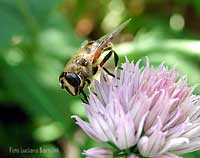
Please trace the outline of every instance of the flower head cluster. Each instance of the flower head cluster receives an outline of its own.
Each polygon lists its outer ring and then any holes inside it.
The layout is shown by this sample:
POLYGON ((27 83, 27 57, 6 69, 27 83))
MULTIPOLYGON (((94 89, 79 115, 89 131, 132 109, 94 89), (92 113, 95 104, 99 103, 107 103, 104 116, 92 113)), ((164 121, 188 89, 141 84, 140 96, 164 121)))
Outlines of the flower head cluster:
POLYGON ((104 74, 101 75, 100 81, 94 80, 95 92, 90 92, 89 97, 89 103, 85 105, 86 113, 88 118, 88 122, 84 121, 77 116, 73 116, 76 120, 76 122, 88 136, 99 142, 106 142, 115 146, 117 149, 101 148, 93 148, 83 152, 87 156, 96 158, 107 157, 121 157, 140 158, 144 157, 157 158, 174 158, 181 154, 194 151, 200 149, 200 96, 191 95, 194 88, 186 86, 186 78, 182 77, 173 69, 169 69, 163 65, 161 65, 156 69, 150 66, 148 59, 147 58, 146 66, 140 69, 140 60, 135 65, 127 60, 123 67, 123 68, 118 79, 116 71, 115 78, 110 78, 104 74))

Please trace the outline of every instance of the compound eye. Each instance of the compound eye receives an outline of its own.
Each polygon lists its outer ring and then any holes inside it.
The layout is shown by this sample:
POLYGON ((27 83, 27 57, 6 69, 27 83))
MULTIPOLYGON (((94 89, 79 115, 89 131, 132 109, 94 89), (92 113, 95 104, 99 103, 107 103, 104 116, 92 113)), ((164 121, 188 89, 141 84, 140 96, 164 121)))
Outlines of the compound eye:
POLYGON ((79 87, 81 83, 81 79, 80 79, 79 75, 72 73, 67 73, 66 72, 65 77, 68 83, 74 87, 79 87))

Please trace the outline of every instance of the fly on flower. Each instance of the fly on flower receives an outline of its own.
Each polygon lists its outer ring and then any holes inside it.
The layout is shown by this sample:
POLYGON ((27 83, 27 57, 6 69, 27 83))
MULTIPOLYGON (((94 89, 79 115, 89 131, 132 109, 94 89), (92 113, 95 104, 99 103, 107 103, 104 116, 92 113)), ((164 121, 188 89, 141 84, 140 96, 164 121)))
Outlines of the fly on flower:
POLYGON ((91 82, 92 78, 96 73, 100 67, 103 68, 104 71, 113 76, 113 74, 108 71, 104 66, 105 64, 113 54, 114 55, 114 59, 115 67, 117 67, 118 61, 118 56, 116 52, 112 49, 110 41, 117 36, 127 25, 130 22, 131 18, 120 25, 110 33, 107 34, 100 38, 95 41, 90 41, 83 45, 74 55, 67 63, 64 69, 59 78, 59 81, 61 85, 62 89, 66 90, 70 95, 76 96, 80 94, 82 94, 87 102, 87 98, 83 90, 84 87, 87 81, 88 86, 91 82), (107 52, 108 50, 108 52, 105 56, 102 61, 99 61, 100 56, 105 52, 107 52))

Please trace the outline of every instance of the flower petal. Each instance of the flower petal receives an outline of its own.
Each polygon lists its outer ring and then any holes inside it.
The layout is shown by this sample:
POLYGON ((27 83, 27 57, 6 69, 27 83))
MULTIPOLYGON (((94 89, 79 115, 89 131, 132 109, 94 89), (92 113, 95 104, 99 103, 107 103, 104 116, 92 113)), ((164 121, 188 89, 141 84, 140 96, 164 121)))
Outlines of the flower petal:
POLYGON ((90 125, 90 124, 82 120, 77 116, 73 115, 72 117, 71 115, 71 118, 75 118, 76 120, 76 124, 78 124, 82 129, 85 133, 93 139, 100 142, 105 140, 103 139, 98 134, 97 136, 95 132, 94 134, 94 131, 90 125))
POLYGON ((136 144, 135 131, 134 125, 132 119, 131 121, 131 117, 129 113, 128 113, 119 120, 118 125, 116 132, 116 137, 117 135, 116 142, 117 144, 116 145, 121 149, 128 149, 130 147, 135 145, 136 144))

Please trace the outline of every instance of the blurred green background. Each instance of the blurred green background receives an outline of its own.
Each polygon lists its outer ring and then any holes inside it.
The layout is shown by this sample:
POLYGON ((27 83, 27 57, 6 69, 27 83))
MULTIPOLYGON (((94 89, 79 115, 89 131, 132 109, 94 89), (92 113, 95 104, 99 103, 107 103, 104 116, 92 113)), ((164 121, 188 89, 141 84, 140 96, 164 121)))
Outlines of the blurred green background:
MULTIPOLYGON (((157 65, 164 61, 171 67, 175 65, 182 74, 188 76, 188 82, 190 86, 199 83, 200 79, 200 0, 164 0, 98 0, 94 1, 88 0, 0 0, 0 119, 0 157, 14 157, 67 158, 80 158, 82 150, 94 146, 95 142, 90 139, 78 128, 70 117, 73 113, 85 117, 84 110, 79 97, 71 97, 59 88, 58 77, 63 69, 66 62, 80 46, 83 41, 87 39, 96 39, 108 32, 127 19, 132 17, 132 20, 124 31, 116 40, 114 48, 118 53, 120 57, 120 62, 124 62, 124 56, 136 61, 148 55, 153 65, 157 65), (25 149, 27 153, 17 152, 20 148, 25 149), (42 148, 42 152, 36 153, 35 149, 42 148)), ((185 155, 187 157, 200 158, 200 152, 197 152, 185 155)), ((197 88, 194 93, 200 94, 200 90, 197 88)))

